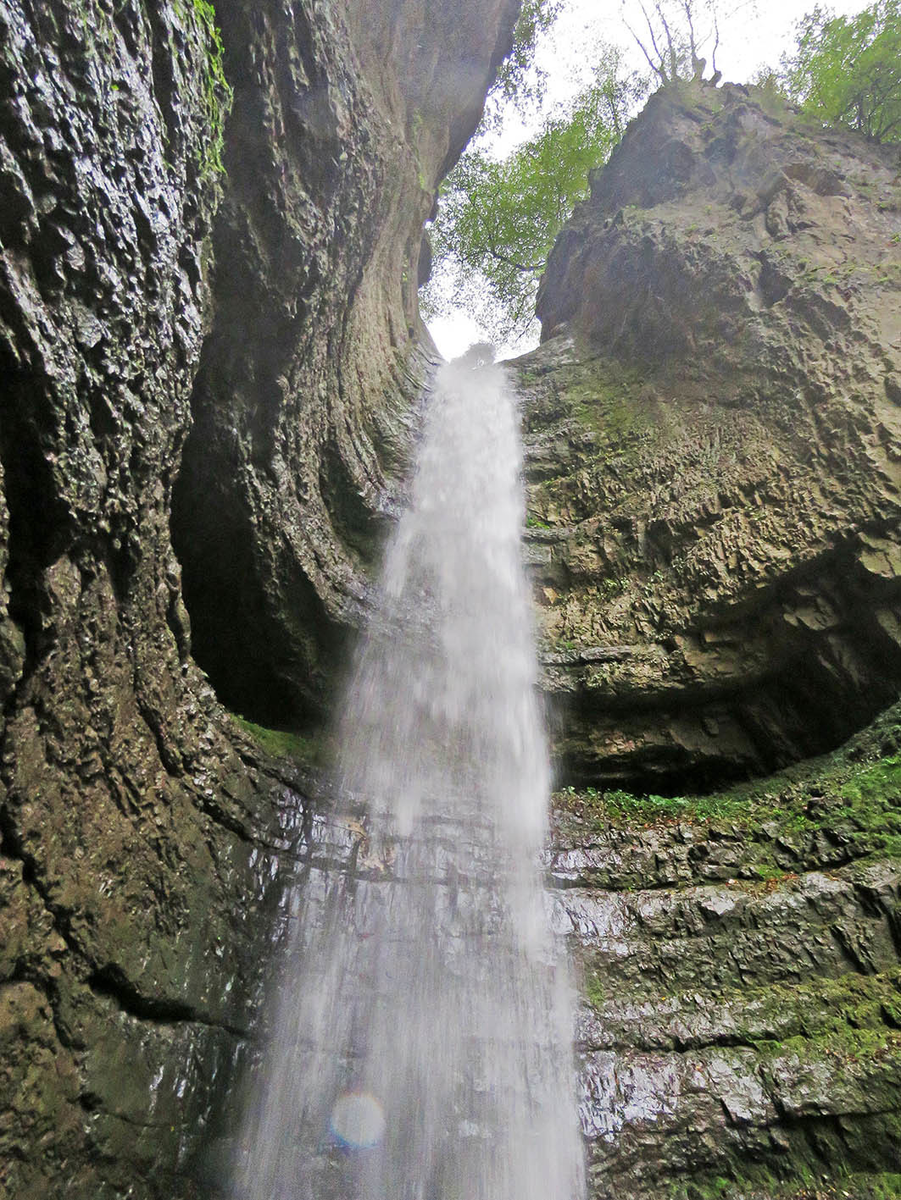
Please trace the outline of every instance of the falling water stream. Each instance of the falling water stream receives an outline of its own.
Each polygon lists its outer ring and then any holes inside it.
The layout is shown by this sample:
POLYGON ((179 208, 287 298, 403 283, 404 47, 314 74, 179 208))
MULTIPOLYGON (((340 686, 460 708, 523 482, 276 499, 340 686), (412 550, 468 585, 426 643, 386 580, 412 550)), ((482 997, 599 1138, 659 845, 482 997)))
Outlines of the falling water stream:
POLYGON ((359 840, 350 868, 329 884, 315 932, 304 921, 278 999, 272 1042, 245 1128, 238 1194, 246 1200, 581 1200, 584 1190, 572 1053, 572 999, 565 960, 551 933, 538 864, 546 832, 549 771, 535 691, 536 664, 520 541, 524 516, 516 406, 503 369, 458 361, 439 370, 429 402, 411 500, 388 549, 377 612, 360 649, 340 728, 342 791, 363 805, 359 840))

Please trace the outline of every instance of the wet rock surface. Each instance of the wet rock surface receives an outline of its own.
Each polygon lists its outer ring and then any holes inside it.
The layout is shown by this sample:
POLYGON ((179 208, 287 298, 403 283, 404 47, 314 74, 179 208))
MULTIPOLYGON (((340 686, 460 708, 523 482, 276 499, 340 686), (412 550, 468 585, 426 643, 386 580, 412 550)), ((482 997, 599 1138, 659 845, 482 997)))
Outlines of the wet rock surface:
MULTIPOLYGON (((677 1197, 683 1200, 866 1200, 899 1196, 901 1103, 901 765, 895 752, 901 727, 897 710, 891 710, 870 733, 829 758, 735 792, 658 801, 656 815, 640 797, 630 815, 623 795, 567 791, 557 795, 546 861, 549 906, 555 929, 572 950, 583 999, 577 1028, 580 1110, 592 1195, 600 1200, 677 1197)), ((363 810, 348 806, 321 802, 302 839, 304 887, 282 911, 281 931, 293 919, 312 937, 340 894, 356 936, 366 941, 395 879, 393 852, 373 852, 363 810)), ((452 915, 461 896, 453 871, 435 880, 448 897, 438 905, 452 915)), ((460 837, 449 825, 440 836, 460 837)))
POLYGON ((222 4, 218 9, 235 98, 225 134, 226 189, 213 231, 213 318, 191 399, 194 420, 175 491, 173 531, 193 625, 195 654, 228 704, 263 723, 315 724, 329 706, 344 644, 366 609, 369 576, 396 508, 398 478, 405 470, 422 383, 437 360, 417 344, 423 331, 416 304, 422 226, 434 203, 437 184, 476 126, 493 69, 509 42, 514 0, 446 4, 438 14, 407 0, 382 0, 372 4, 222 4))
POLYGON ((220 186, 207 155, 224 98, 211 76, 212 34, 199 11, 174 5, 71 6, 0 4, 2 252, 0 256, 0 346, 4 391, 0 446, 4 469, 3 716, 0 1000, 3 1044, 0 1188, 6 1196, 176 1194, 174 1179, 201 1141, 213 1101, 208 1077, 242 1025, 256 967, 249 946, 263 924, 234 903, 238 894, 265 908, 271 881, 251 867, 250 852, 277 837, 284 784, 256 768, 188 654, 188 623, 179 592, 179 567, 169 544, 168 508, 209 301, 205 247, 220 186))
POLYGON ((553 248, 538 303, 545 344, 514 363, 526 412, 530 519, 527 534, 544 634, 546 687, 561 715, 557 746, 565 774, 576 781, 673 791, 767 771, 837 745, 894 699, 901 684, 898 379, 901 374, 901 180, 897 147, 880 148, 846 134, 818 131, 752 89, 687 87, 659 93, 633 125, 553 248))
POLYGON ((0 779, 0 1194, 11 1197, 181 1197, 214 1195, 230 1169, 219 1140, 237 1117, 235 1084, 258 1022, 261 979, 285 920, 285 897, 310 829, 305 772, 270 759, 230 718, 191 655, 191 625, 171 538, 173 495, 189 430, 196 423, 175 521, 203 656, 223 693, 246 702, 267 670, 283 716, 310 704, 321 630, 347 617, 341 596, 361 593, 366 554, 349 550, 358 532, 367 545, 389 467, 401 462, 414 363, 413 286, 403 274, 441 168, 470 133, 515 5, 458 5, 445 23, 402 1, 357 5, 174 2, 0 2, 0 465, 0 691, 4 703, 0 779), (209 625, 204 587, 225 606, 227 622, 209 625), (273 667, 273 656, 291 663, 296 692, 273 667), (467 63, 457 87, 438 84, 467 63), (221 635, 222 657, 209 659, 209 644, 221 635))
MULTIPOLYGON (((243 1073, 254 1066, 267 967, 293 919, 315 926, 334 871, 377 882, 385 875, 355 814, 331 816, 308 771, 270 757, 225 711, 192 656, 192 642, 221 693, 251 716, 312 720, 326 703, 343 637, 366 604, 366 578, 406 455, 412 397, 429 357, 414 348, 419 229, 439 176, 471 130, 515 5, 462 3, 438 15, 414 3, 269 5, 220 0, 213 20, 204 3, 0 0, 0 571, 0 933, 0 1194, 19 1198, 214 1197, 227 1186, 243 1073)), ((675 112, 681 151, 659 155, 669 191, 618 166, 556 251, 542 300, 549 325, 567 321, 592 348, 558 335, 519 367, 528 402, 533 519, 529 545, 547 611, 547 687, 571 703, 561 750, 574 779, 701 780, 763 767, 834 743, 898 692, 895 410, 898 400, 895 166, 854 141, 814 139, 727 92, 704 116, 675 112), (661 303, 623 303, 615 279, 640 281, 644 254, 660 282, 661 303), (759 178, 758 142, 781 170, 773 186, 739 204, 737 173, 759 178), (678 204, 694 188, 709 188, 717 222, 696 230, 678 204), (591 204, 609 212, 609 227, 590 233, 591 204)), ((813 1196, 804 1176, 868 1170, 854 1195, 875 1197, 898 1164, 898 787, 887 778, 877 807, 823 785, 801 797, 804 819, 785 826, 778 802, 745 818, 609 821, 566 801, 548 863, 559 930, 578 949, 589 999, 582 1025, 584 1120, 596 1195, 641 1198, 727 1183, 736 1197, 813 1196)))
MULTIPOLYGON (((575 949, 585 998, 578 1032, 583 1124, 594 1196, 802 1197, 898 1195, 901 1118, 901 853, 897 759, 854 742, 838 756, 743 792, 677 801, 633 801, 640 811, 625 812, 623 797, 571 792, 559 794, 547 868, 557 927, 575 949)), ((883 735, 898 718, 883 719, 883 735)))

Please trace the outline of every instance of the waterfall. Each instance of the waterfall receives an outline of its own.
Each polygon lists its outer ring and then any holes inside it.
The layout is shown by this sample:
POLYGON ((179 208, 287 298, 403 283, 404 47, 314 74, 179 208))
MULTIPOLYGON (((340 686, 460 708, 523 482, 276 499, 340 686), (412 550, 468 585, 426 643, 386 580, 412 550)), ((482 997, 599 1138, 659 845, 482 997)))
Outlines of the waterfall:
POLYGON ((516 404, 502 367, 457 361, 439 370, 430 399, 410 502, 387 551, 378 609, 359 652, 341 723, 340 788, 362 806, 350 869, 306 883, 314 910, 297 920, 297 941, 280 990, 272 1039, 244 1132, 237 1195, 248 1200, 580 1200, 584 1193, 572 1047, 572 997, 565 957, 551 933, 539 862, 546 833, 549 768, 535 690, 537 669, 520 541, 524 516, 516 404))

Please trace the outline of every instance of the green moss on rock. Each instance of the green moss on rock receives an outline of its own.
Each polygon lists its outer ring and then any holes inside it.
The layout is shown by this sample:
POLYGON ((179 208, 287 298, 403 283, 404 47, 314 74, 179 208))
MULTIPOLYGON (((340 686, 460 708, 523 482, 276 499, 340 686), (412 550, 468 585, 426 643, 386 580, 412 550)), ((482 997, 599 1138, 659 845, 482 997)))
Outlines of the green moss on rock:
POLYGON ((258 725, 236 714, 232 714, 234 721, 248 735, 271 757, 291 760, 304 766, 322 767, 327 765, 329 760, 329 746, 321 735, 302 734, 294 731, 273 729, 258 725))
POLYGON ((225 121, 232 103, 233 91, 225 76, 224 65, 224 48, 214 6, 209 0, 190 0, 196 23, 202 31, 207 45, 207 68, 203 75, 203 92, 209 131, 209 139, 204 148, 201 160, 202 170, 220 173, 224 170, 222 157, 224 146, 224 133, 225 121))
POLYGON ((739 867, 735 874, 766 879, 783 877, 786 868, 784 839, 796 838, 798 850, 806 843, 817 844, 827 834, 842 848, 841 858, 901 857, 901 755, 896 751, 901 739, 901 705, 894 705, 869 729, 835 752, 781 773, 708 794, 678 796, 638 795, 622 790, 576 789, 572 785, 555 794, 554 804, 564 823, 572 815, 592 828, 673 826, 683 823, 704 828, 715 835, 741 839, 746 856, 744 873, 739 867))

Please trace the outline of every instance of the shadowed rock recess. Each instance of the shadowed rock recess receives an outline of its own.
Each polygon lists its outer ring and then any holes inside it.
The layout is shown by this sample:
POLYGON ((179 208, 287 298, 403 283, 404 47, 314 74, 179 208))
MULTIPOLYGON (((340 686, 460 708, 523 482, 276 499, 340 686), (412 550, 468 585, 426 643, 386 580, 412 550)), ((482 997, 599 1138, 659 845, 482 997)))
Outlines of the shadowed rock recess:
MULTIPOLYGON (((219 701, 257 721, 300 730, 322 719, 402 475, 429 353, 415 312, 421 231, 439 180, 471 133, 515 17, 516 0, 293 0, 70 0, 0 0, 0 702, 0 1196, 182 1200, 223 1195, 239 1108, 237 1079, 255 1059, 264 977, 292 918, 315 923, 334 876, 375 871, 358 813, 338 813, 306 758, 311 742, 233 719, 219 701), (285 894, 299 872, 300 909, 285 894)), ((897 698, 901 678, 898 502, 901 395, 898 158, 724 87, 658 95, 629 134, 553 251, 540 301, 547 342, 517 365, 527 418, 532 561, 564 780, 547 867, 558 929, 574 945, 584 978, 582 1112, 594 1196, 622 1200, 901 1195, 900 917, 901 771, 896 710, 833 756, 761 783, 697 798, 630 795, 711 786, 833 748, 897 698)))

